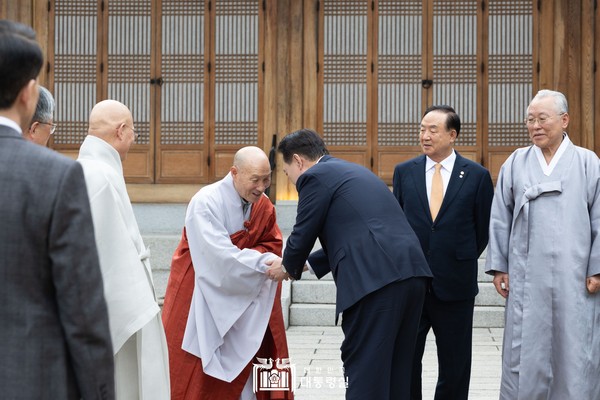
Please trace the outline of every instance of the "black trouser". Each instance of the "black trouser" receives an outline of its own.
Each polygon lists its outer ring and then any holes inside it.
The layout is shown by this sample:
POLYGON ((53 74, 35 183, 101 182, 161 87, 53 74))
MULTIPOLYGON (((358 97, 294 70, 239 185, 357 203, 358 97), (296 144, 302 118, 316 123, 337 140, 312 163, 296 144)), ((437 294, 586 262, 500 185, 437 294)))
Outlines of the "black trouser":
POLYGON ((474 299, 452 302, 447 302, 439 300, 432 291, 428 291, 426 295, 418 334, 413 367, 411 389, 411 400, 422 400, 422 360, 428 331, 432 328, 435 335, 438 358, 438 369, 439 373, 434 400, 466 400, 468 396, 471 368, 474 299))
POLYGON ((343 312, 342 327, 345 337, 341 347, 342 359, 348 383, 346 399, 364 400, 371 399, 383 400, 387 399, 402 400, 409 398, 412 363, 420 317, 424 298, 429 279, 420 277, 394 282, 366 296, 354 305, 343 312))

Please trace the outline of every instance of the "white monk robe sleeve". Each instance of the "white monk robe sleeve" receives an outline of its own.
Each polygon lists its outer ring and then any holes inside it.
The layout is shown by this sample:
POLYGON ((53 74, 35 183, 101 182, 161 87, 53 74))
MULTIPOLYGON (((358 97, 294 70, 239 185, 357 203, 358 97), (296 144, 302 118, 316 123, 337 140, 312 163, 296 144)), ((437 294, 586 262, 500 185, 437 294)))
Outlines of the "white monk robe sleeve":
POLYGON ((242 370, 254 356, 261 345, 272 309, 277 283, 268 279, 265 273, 267 267, 265 262, 277 256, 271 253, 263 253, 250 249, 239 249, 231 242, 230 233, 223 222, 239 211, 242 224, 241 205, 238 195, 235 210, 228 206, 232 205, 225 197, 216 197, 209 195, 196 195, 188 207, 186 219, 186 228, 195 275, 195 286, 182 347, 186 351, 201 358, 205 373, 219 379, 229 382, 236 378, 242 370))

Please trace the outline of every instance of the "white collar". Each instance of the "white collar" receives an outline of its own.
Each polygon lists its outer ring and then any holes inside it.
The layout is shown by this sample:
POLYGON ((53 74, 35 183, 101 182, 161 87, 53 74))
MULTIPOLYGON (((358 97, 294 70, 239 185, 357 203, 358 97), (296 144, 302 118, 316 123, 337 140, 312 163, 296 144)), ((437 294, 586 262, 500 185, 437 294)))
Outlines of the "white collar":
POLYGON ((22 130, 20 126, 13 120, 3 116, 0 116, 0 125, 8 126, 8 127, 12 128, 18 132, 20 134, 22 134, 22 130))
POLYGON ((533 145, 533 149, 535 154, 542 169, 544 174, 547 176, 551 175, 553 170, 571 142, 566 132, 563 132, 563 139, 559 147, 554 155, 551 160, 549 164, 546 161, 542 151, 537 145, 533 145))
MULTIPOLYGON (((454 150, 455 149, 453 149, 450 155, 440 162, 443 168, 447 170, 448 171, 452 171, 456 158, 456 154, 454 150)), ((425 171, 428 171, 434 167, 437 162, 433 161, 429 156, 426 156, 426 162, 425 171)))

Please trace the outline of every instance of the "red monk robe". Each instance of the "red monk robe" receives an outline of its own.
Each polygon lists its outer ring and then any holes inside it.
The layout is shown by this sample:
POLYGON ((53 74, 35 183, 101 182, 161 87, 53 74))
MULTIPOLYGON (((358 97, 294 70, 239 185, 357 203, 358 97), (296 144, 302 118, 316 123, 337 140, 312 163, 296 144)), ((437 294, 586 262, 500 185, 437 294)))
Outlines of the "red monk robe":
MULTIPOLYGON (((194 287, 195 275, 188 244, 186 233, 184 228, 181 241, 174 254, 163 307, 162 317, 168 344, 172 400, 202 400, 207 399, 230 400, 238 400, 243 389, 252 371, 253 363, 258 363, 256 359, 251 360, 238 377, 229 383, 207 375, 203 372, 201 359, 181 349, 194 287)), ((232 243, 241 249, 250 248, 262 253, 269 252, 280 255, 282 251, 282 236, 278 226, 269 222, 274 220, 275 210, 267 196, 262 196, 260 200, 252 205, 250 220, 244 222, 245 229, 230 235, 232 243)), ((263 342, 256 356, 263 358, 281 359, 289 357, 282 312, 281 299, 281 283, 278 284, 273 307, 263 342)), ((289 391, 257 391, 257 400, 278 399, 293 399, 293 393, 289 391)))

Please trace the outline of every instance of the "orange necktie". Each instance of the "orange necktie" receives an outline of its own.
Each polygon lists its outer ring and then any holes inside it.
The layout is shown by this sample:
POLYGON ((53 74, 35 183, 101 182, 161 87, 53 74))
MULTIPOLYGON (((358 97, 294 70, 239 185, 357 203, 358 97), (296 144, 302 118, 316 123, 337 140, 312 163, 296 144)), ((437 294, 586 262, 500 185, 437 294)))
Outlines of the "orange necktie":
POLYGON ((441 173, 441 169, 442 165, 438 162, 435 166, 435 171, 432 179, 432 183, 430 199, 430 208, 432 219, 435 221, 441 206, 443 199, 443 185, 441 173))

